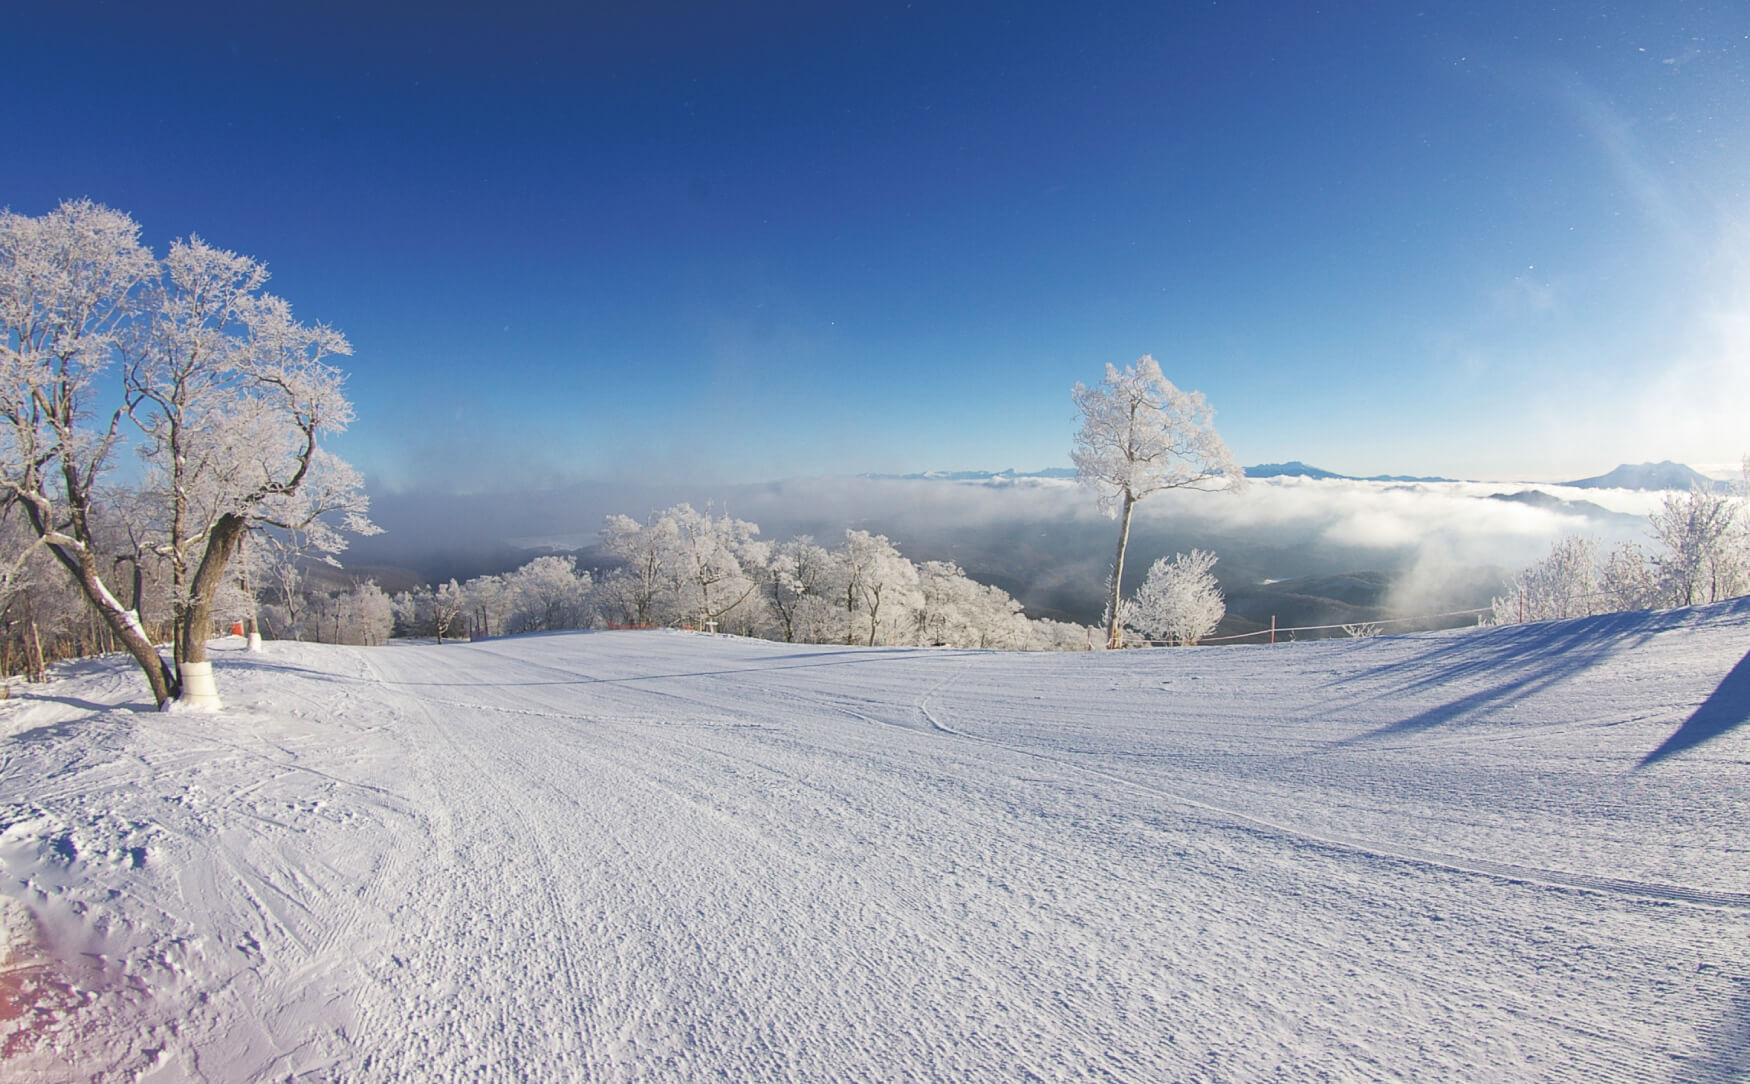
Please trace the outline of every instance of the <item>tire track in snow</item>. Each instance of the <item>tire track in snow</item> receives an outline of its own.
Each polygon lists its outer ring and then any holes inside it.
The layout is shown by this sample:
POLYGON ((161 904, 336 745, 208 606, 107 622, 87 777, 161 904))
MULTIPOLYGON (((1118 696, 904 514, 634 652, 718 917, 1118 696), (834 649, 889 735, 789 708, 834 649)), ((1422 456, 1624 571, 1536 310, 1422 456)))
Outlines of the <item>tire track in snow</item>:
MULTIPOLYGON (((1062 992, 1039 988, 1030 978, 1019 982, 985 957, 969 952, 957 936, 939 942, 944 956, 982 987, 1004 1013, 1019 1013, 1035 1022, 1031 1034, 1036 1042, 1050 1035, 1054 1046, 1074 1041, 1083 1054, 1075 1075, 1109 1079, 1147 1078, 1176 1075, 1151 1062, 1133 1063, 1113 1076, 1097 1065, 1095 1050, 1118 1065, 1139 1051, 1114 1052, 1099 1034, 1065 1030, 1064 1012, 1056 1000, 1062 992)), ((778 690, 757 683, 743 684, 726 675, 710 675, 723 684, 737 685, 743 694, 732 701, 740 706, 775 694, 786 707, 808 703, 837 716, 927 737, 930 732, 848 706, 854 704, 877 709, 888 701, 798 689, 791 685, 778 690)), ((1001 825, 1008 812, 998 809, 995 819, 983 825, 981 855, 999 840, 1035 856, 1039 861, 1026 864, 1030 871, 1079 869, 1088 852, 1076 843, 1013 834, 1001 825)), ((928 786, 907 790, 906 806, 927 809, 966 832, 978 818, 966 816, 972 809, 989 811, 987 793, 969 790, 957 791, 962 805, 952 806, 937 790, 943 780, 936 779, 928 786)), ((1014 891, 1028 897, 1034 889, 1009 882, 1029 880, 1029 875, 1018 872, 964 888, 963 902, 1003 910, 1017 905, 1006 898, 1014 891)), ((898 901, 906 914, 929 915, 943 902, 902 890, 895 884, 880 880, 860 885, 860 892, 870 897, 898 901)), ((1014 1070, 1027 1079, 1048 1079, 1056 1072, 1041 1064, 1029 1066, 1026 1057, 1017 1050, 1014 1070)), ((705 693, 675 699, 709 705, 721 703, 721 694, 705 693)), ((798 741, 799 748, 844 758, 846 749, 811 745, 798 741)), ((970 660, 933 686, 926 698, 972 664, 970 660)), ((767 760, 745 755, 738 759, 769 771, 767 760)), ((961 868, 955 875, 981 878, 977 868, 961 868)), ((1124 889, 1145 892, 1151 889, 1126 879, 1124 889)), ((960 736, 937 724, 942 735, 960 736)), ((859 810, 876 818, 879 811, 859 810)))
MULTIPOLYGON (((978 661, 976 656, 968 658, 924 693, 914 704, 927 730, 847 707, 845 698, 785 683, 784 694, 804 699, 835 712, 870 723, 991 746, 1091 775, 1217 816, 1265 835, 1286 837, 1339 851, 1523 884, 1532 884, 1652 902, 1694 905, 1736 911, 1750 911, 1750 894, 1623 878, 1615 878, 1399 846, 1379 840, 1310 831, 1154 785, 1070 759, 956 729, 942 721, 928 703, 964 675, 978 661)), ((639 678, 640 690, 696 706, 712 704, 707 698, 686 696, 653 687, 662 675, 639 678)), ((726 679, 769 672, 773 668, 754 666, 716 674, 676 675, 672 678, 703 677, 726 679)), ((617 684, 549 664, 529 663, 539 668, 585 681, 617 684)), ((756 686, 753 691, 771 695, 768 686, 756 686)), ((727 679, 723 684, 746 684, 727 679)), ((864 700, 873 706, 881 701, 864 700)))
MULTIPOLYGON (((787 780, 837 806, 850 802, 857 823, 879 823, 881 811, 851 802, 852 795, 868 794, 868 787, 841 788, 833 783, 870 780, 869 774, 841 768, 829 781, 817 773, 783 772, 774 765, 774 753, 800 757, 824 752, 807 744, 742 753, 714 745, 676 739, 674 752, 647 745, 640 755, 659 753, 664 780, 649 774, 657 765, 646 764, 643 781, 679 798, 730 829, 756 839, 779 864, 801 871, 791 877, 797 884, 828 885, 848 878, 857 887, 846 896, 858 900, 859 912, 886 915, 917 941, 913 949, 931 959, 930 973, 946 975, 1004 1017, 1006 1030, 1017 1036, 1018 1045, 1011 1055, 1018 1078, 1047 1080, 1056 1072, 1037 1056, 1040 1048, 1056 1049, 1073 1040, 1083 1050, 1100 1048, 1099 1038, 1083 1031, 1089 1021, 1066 1022, 1063 1012, 1049 1004, 1050 992, 1005 968, 1004 957, 979 952, 959 928, 937 923, 945 900, 994 907, 1009 906, 1006 883, 985 882, 976 870, 961 870, 971 883, 926 894, 912 881, 877 874, 887 857, 878 841, 863 853, 840 857, 798 847, 799 840, 771 836, 744 822, 747 817, 718 807, 707 787, 707 781, 695 778, 702 765, 725 760, 787 780)), ((906 786, 904 806, 932 811, 943 823, 954 823, 981 839, 966 811, 906 786)), ((1029 868, 1071 866, 1081 855, 1070 847, 1042 846, 1032 840, 1008 840, 1045 860, 1029 868)), ((871 960, 856 952, 839 966, 855 963, 883 972, 893 967, 892 960, 871 960)), ((794 795, 779 798, 786 809, 797 801, 794 795)), ((1001 831, 993 823, 983 829, 1001 831)))
MULTIPOLYGON (((331 1073, 359 1057, 358 1032, 368 1028, 373 1002, 367 990, 373 977, 358 951, 377 945, 390 908, 385 905, 385 886, 399 881, 409 856, 388 844, 400 819, 415 819, 406 796, 378 786, 349 779, 335 772, 368 769, 397 750, 345 740, 323 746, 322 755, 348 749, 350 756, 327 772, 304 763, 305 752, 262 735, 247 743, 211 738, 213 746, 227 749, 225 775, 241 779, 260 772, 235 766, 260 764, 272 766, 274 773, 208 798, 228 816, 241 816, 274 830, 246 831, 239 847, 226 843, 218 848, 218 861, 263 924, 236 947, 245 963, 226 983, 237 987, 230 999, 246 1020, 267 1005, 277 1006, 273 1015, 295 1015, 317 1005, 326 1027, 308 1031, 255 1067, 256 1075, 276 1077, 331 1073), (345 835, 351 845, 338 850, 330 846, 334 835, 345 835)), ((379 728, 358 728, 349 723, 360 698, 349 690, 334 704, 324 720, 337 728, 367 734, 379 728)))
MULTIPOLYGON (((412 863, 410 854, 390 845, 373 851, 369 870, 342 907, 326 906, 312 959, 325 961, 344 944, 352 944, 356 953, 361 935, 367 935, 372 926, 384 923, 392 911, 389 898, 392 887, 403 883, 412 863)), ((353 788, 374 799, 368 808, 381 811, 375 819, 386 835, 390 827, 386 814, 398 815, 417 822, 420 818, 412 810, 413 803, 406 797, 369 784, 356 783, 306 768, 317 776, 335 779, 341 786, 353 788)), ((342 1033, 356 1053, 360 1033, 366 1032, 376 1020, 376 1005, 372 997, 354 995, 355 1024, 342 1033)), ((376 980, 370 969, 380 960, 353 960, 358 975, 367 981, 376 980)), ((359 700, 350 692, 341 700, 340 718, 359 700)), ((363 655, 354 655, 359 669, 368 678, 372 670, 363 655)), ((342 871, 327 867, 337 885, 346 883, 342 871)), ((373 938, 364 942, 381 953, 382 945, 373 938)), ((298 984, 303 977, 294 972, 290 980, 298 984)), ((331 902, 341 899, 337 892, 329 894, 331 902)))
MULTIPOLYGON (((454 957, 458 941, 441 927, 435 931, 435 941, 442 949, 442 972, 414 968, 418 946, 395 946, 408 953, 408 959, 396 951, 377 965, 383 969, 376 981, 396 990, 392 999, 369 998, 361 1008, 361 1038, 382 1037, 369 1047, 362 1067, 378 1079, 406 1080, 441 1071, 440 1054, 461 1048, 466 1038, 456 1033, 453 1015, 443 1012, 439 984, 452 981, 459 967, 454 957)), ((416 879, 409 889, 432 880, 439 886, 435 895, 406 896, 390 920, 407 935, 426 934, 425 945, 433 944, 432 922, 458 913, 458 860, 451 807, 443 801, 438 779, 426 780, 431 793, 423 805, 428 810, 426 838, 441 849, 441 854, 428 853, 424 879, 416 879)), ((386 680, 367 654, 358 655, 368 681, 386 685, 386 680)), ((415 770, 430 776, 434 757, 424 748, 415 748, 415 770)), ((432 732, 445 741, 454 755, 454 745, 441 730, 432 732)))
MULTIPOLYGON (((743 751, 738 741, 716 744, 696 739, 697 726, 653 718, 637 727, 636 747, 622 739, 600 744, 577 740, 578 731, 567 728, 542 729, 539 739, 554 757, 584 755, 620 766, 619 785, 664 795, 707 832, 723 831, 762 850, 768 857, 751 865, 765 871, 742 891, 766 892, 778 885, 807 886, 804 897, 850 879, 857 887, 848 894, 910 937, 909 952, 932 961, 927 973, 949 976, 943 983, 962 983, 961 997, 975 989, 984 1011, 1038 1040, 1035 1049, 1059 1049, 1067 1039, 1084 1052, 1102 1048, 1085 1018, 1067 1025, 1052 993, 1026 972, 1015 972, 1005 953, 987 957, 969 947, 958 928, 939 921, 945 900, 1003 913, 1016 908, 1024 925, 1029 889, 999 880, 986 884, 976 867, 962 867, 968 883, 921 896, 910 881, 877 874, 890 859, 879 840, 850 855, 823 848, 811 834, 795 835, 794 825, 815 823, 805 812, 813 803, 795 793, 746 787, 754 778, 777 776, 830 807, 852 801, 851 825, 879 825, 887 816, 851 800, 871 792, 853 781, 870 779, 841 750, 822 748, 782 735, 776 747, 763 738, 759 751, 743 751), (809 770, 827 768, 830 779, 853 785, 846 791, 819 777, 785 774, 771 762, 802 757, 809 770), (705 766, 714 763, 737 763, 752 772, 742 786, 728 785, 705 766)), ((786 691, 747 686, 740 696, 696 689, 654 690, 641 683, 632 702, 647 713, 652 694, 676 708, 675 717, 732 720, 760 717, 766 709, 790 715, 797 701, 786 691)), ((641 937, 688 957, 713 946, 708 943, 689 950, 682 943, 699 916, 655 902, 631 905, 635 912, 665 915, 660 925, 643 927, 641 937)), ((1041 846, 1035 840, 1011 838, 998 819, 985 823, 978 834, 994 833, 977 851, 981 854, 999 838, 1042 857, 1031 865, 1061 871, 1084 857, 1072 847, 1041 846)), ((636 975, 623 977, 617 1001, 630 1007, 641 1028, 656 1023, 656 1031, 625 1031, 610 1051, 660 1038, 662 1021, 635 1007, 651 995, 636 975)), ((945 824, 968 826, 967 812, 980 806, 978 793, 965 794, 959 807, 935 799, 933 775, 905 802, 945 824)), ((520 719, 627 721, 624 713, 608 716, 527 706, 467 703, 444 698, 444 703, 474 711, 502 712, 520 719)), ((1040 1063, 1017 1048, 1013 1065, 1018 1075, 1054 1076, 1051 1057, 1040 1063)), ((895 961, 852 952, 852 959, 878 976, 891 975, 895 961)), ((841 702, 830 710, 865 725, 878 720, 841 702)), ((529 670, 575 678, 577 671, 532 663, 529 670)), ((494 693, 516 695, 517 683, 512 673, 494 693)), ((816 969, 819 961, 805 957, 793 966, 816 969)), ((725 675, 712 675, 714 687, 734 683, 725 675)), ((814 906, 839 906, 830 892, 814 906)), ((591 682, 596 691, 610 691, 615 682, 591 682)), ((873 765, 886 772, 894 767, 883 757, 873 765)), ((534 692, 537 705, 553 694, 534 692)), ((1094 1055, 1086 1052, 1083 1064, 1093 1064, 1094 1055)), ((706 722, 707 732, 723 729, 706 722)), ((847 703, 872 704, 849 697, 847 703)))
MULTIPOLYGON (((546 921, 514 924, 514 930, 497 929, 492 919, 507 917, 501 913, 479 917, 493 927, 486 935, 500 945, 508 934, 522 935, 522 943, 512 949, 521 958, 545 948, 537 939, 544 934, 558 940, 556 955, 563 994, 562 1003, 588 1009, 591 991, 578 969, 568 913, 552 887, 557 866, 545 818, 531 819, 522 809, 522 798, 496 782, 497 773, 479 761, 477 754, 484 752, 515 764, 517 778, 534 779, 541 775, 535 767, 515 754, 512 744, 501 734, 489 738, 485 727, 474 729, 474 756, 463 746, 448 713, 433 710, 433 705, 467 708, 474 712, 499 712, 495 706, 451 704, 416 692, 407 698, 417 704, 429 732, 444 741, 451 753, 443 762, 463 770, 466 778, 450 777, 437 802, 451 816, 456 812, 455 798, 466 793, 476 814, 489 813, 509 829, 508 838, 522 849, 521 859, 532 859, 532 880, 546 921)), ((441 914, 454 914, 459 877, 473 878, 473 886, 498 896, 491 869, 463 868, 464 855, 453 855, 441 914)), ((531 1019, 505 1017, 510 1006, 502 1001, 484 1007, 499 1015, 497 1031, 487 1037, 489 1045, 508 1044, 535 1026, 541 1006, 529 1005, 531 1019)), ((547 1048, 545 1065, 563 1077, 578 1078, 585 1072, 577 1047, 547 1048)), ((470 982, 455 954, 458 938, 445 935, 446 979, 457 992, 470 982)), ((527 1071, 536 1052, 509 1044, 495 1061, 527 1071)), ((453 1012, 444 1025, 452 1041, 444 1044, 452 1058, 478 1036, 457 1035, 453 1012)), ((595 1043, 589 1034, 591 1014, 584 1010, 569 1016, 584 1028, 580 1051, 589 1051, 595 1043)), ((431 1072, 431 1063, 420 1059, 409 1065, 404 1056, 398 1076, 409 1078, 431 1072)), ((478 848, 483 819, 470 823, 472 847, 478 848)), ((539 961, 527 961, 518 978, 528 978, 539 970, 539 961)), ((405 688, 409 683, 380 678, 385 685, 405 688)), ((526 748, 540 749, 541 741, 524 741, 526 748)))

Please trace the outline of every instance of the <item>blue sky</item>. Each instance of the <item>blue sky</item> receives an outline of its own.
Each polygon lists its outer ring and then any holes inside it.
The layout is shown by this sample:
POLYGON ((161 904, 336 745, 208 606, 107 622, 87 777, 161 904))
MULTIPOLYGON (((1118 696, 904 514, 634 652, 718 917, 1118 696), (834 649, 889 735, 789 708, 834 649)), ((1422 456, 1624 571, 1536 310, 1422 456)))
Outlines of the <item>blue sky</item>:
POLYGON ((1518 5, 1276 4, 703 4, 442 6, 71 3, 0 13, 9 54, 0 85, 11 115, 0 149, 0 201, 26 214, 84 195, 132 213, 156 247, 187 232, 265 260, 299 315, 346 331, 358 423, 334 445, 384 491, 519 488, 590 478, 742 482, 815 474, 1066 465, 1075 420, 1069 387, 1151 352, 1180 386, 1204 390, 1242 463, 1298 458, 1335 470, 1557 480, 1649 458, 1724 465, 1750 449, 1750 16, 1740 4, 1518 5))

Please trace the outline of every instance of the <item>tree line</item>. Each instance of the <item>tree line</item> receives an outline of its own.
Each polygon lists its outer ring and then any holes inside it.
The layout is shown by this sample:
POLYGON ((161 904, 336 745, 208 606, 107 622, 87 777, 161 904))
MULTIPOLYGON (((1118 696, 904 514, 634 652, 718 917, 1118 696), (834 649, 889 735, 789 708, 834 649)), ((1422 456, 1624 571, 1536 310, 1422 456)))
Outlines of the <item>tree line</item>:
POLYGON ((998 587, 973 581, 952 561, 911 562, 886 536, 852 528, 830 547, 807 535, 775 542, 760 538, 757 524, 682 503, 637 520, 625 515, 610 516, 602 532, 602 550, 615 564, 604 572, 578 568, 574 557, 544 556, 513 572, 439 584, 396 595, 392 601, 397 632, 443 639, 581 628, 681 627, 793 642, 880 646, 935 646, 1027 650, 1082 650, 1090 646, 1091 630, 1072 623, 1026 617, 1020 603, 998 587))

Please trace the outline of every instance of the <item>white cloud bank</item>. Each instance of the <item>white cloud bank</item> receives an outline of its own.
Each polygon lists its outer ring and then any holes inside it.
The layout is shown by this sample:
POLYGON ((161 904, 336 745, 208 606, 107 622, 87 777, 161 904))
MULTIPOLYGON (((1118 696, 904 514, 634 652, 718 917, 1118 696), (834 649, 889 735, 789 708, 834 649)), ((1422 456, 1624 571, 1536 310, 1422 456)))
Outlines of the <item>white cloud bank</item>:
MULTIPOLYGON (((404 565, 437 580, 515 566, 537 550, 576 550, 595 545, 606 514, 637 516, 684 501, 757 523, 767 540, 808 533, 830 545, 849 527, 887 534, 912 559, 952 559, 986 581, 998 582, 1030 604, 1073 613, 1094 606, 1112 556, 1116 525, 1099 512, 1092 491, 1058 478, 993 483, 847 477, 821 477, 733 487, 578 486, 546 493, 391 500, 377 510, 389 533, 357 543, 348 563, 404 565)), ((1254 480, 1240 493, 1172 492, 1140 503, 1127 564, 1127 583, 1157 557, 1200 547, 1219 554, 1218 575, 1226 588, 1356 572, 1397 573, 1401 589, 1391 605, 1405 615, 1444 612, 1450 600, 1496 589, 1501 577, 1544 556, 1553 541, 1567 534, 1591 534, 1606 548, 1624 539, 1647 540, 1646 518, 1661 494, 1512 483, 1399 483, 1278 478, 1254 480)))
MULTIPOLYGON (((1139 504, 1137 529, 1185 538, 1188 544, 1219 548, 1225 543, 1314 545, 1354 556, 1355 568, 1407 567, 1431 553, 1458 563, 1516 566, 1541 556, 1551 541, 1567 533, 1590 533, 1607 542, 1643 536, 1645 516, 1659 503, 1659 494, 1508 483, 1403 483, 1279 478, 1252 481, 1239 493, 1178 491, 1158 495, 1139 504), (1549 506, 1495 498, 1537 492, 1554 499, 1549 506)), ((768 539, 806 532, 825 538, 850 526, 885 533, 902 545, 947 534, 1009 534, 1019 539, 1040 528, 1074 526, 1091 529, 1105 522, 1090 491, 1068 480, 1034 479, 996 483, 839 477, 790 480, 766 485, 730 487, 716 494, 652 493, 640 504, 638 491, 620 491, 618 506, 520 541, 577 548, 593 544, 603 513, 617 510, 637 517, 673 501, 712 502, 735 517, 757 522, 768 539)), ((579 513, 600 499, 574 502, 579 513)))

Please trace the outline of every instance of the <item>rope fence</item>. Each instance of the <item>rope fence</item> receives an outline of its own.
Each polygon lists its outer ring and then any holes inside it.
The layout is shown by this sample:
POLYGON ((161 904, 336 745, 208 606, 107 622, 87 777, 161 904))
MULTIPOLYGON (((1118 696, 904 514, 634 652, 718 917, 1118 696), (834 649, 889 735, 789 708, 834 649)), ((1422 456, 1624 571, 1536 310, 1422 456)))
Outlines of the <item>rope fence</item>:
MULTIPOLYGON (((1381 627, 1392 624, 1426 622, 1454 617, 1472 616, 1493 613, 1492 606, 1436 614, 1349 622, 1309 626, 1279 627, 1275 626, 1244 633, 1202 638, 1197 641, 1199 645, 1234 641, 1259 637, 1269 637, 1273 643, 1276 634, 1309 631, 1351 630, 1381 627)), ((1151 645, 1170 646, 1177 642, 1168 640, 1136 640, 1126 637, 1126 643, 1146 643, 1151 645)))

